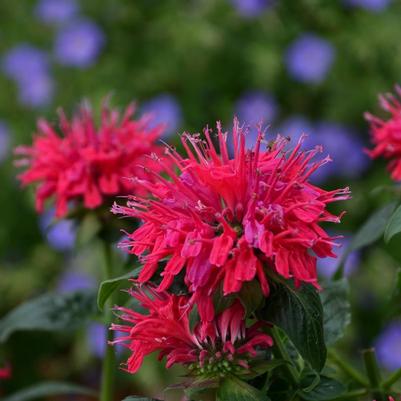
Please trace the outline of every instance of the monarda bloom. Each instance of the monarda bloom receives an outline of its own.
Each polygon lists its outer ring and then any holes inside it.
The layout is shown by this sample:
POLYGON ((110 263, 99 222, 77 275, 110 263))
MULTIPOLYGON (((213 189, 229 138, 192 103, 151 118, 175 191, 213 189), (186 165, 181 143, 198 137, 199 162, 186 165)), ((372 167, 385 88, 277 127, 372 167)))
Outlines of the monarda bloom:
MULTIPOLYGON (((379 96, 380 105, 383 109, 391 114, 390 119, 384 120, 369 113, 365 113, 365 118, 369 121, 371 130, 372 140, 374 147, 373 149, 368 151, 368 153, 372 158, 383 157, 390 160, 388 167, 391 173, 392 180, 399 181, 401 180, 401 103, 394 95, 389 94, 379 96)), ((397 86, 396 89, 398 96, 401 96, 401 87, 397 86)))
POLYGON ((210 322, 198 322, 193 329, 190 321, 193 314, 188 297, 170 294, 166 292, 157 292, 151 287, 142 290, 132 289, 130 293, 141 305, 146 311, 146 315, 124 307, 115 308, 121 313, 120 317, 126 325, 113 324, 111 329, 118 331, 121 335, 112 343, 125 345, 132 353, 124 367, 128 372, 133 373, 137 372, 141 365, 145 356, 154 352, 159 352, 159 359, 166 358, 167 369, 175 364, 182 364, 188 367, 192 376, 207 378, 223 377, 232 374, 239 376, 253 374, 252 366, 259 361, 265 359, 265 351, 272 346, 272 338, 261 331, 261 323, 256 323, 249 327, 245 326, 245 310, 238 300, 218 315, 210 322))
POLYGON ((31 147, 21 146, 16 149, 16 154, 24 157, 17 161, 17 165, 27 166, 27 170, 18 177, 24 186, 33 183, 37 183, 36 200, 36 207, 39 212, 43 211, 45 200, 54 197, 57 217, 62 217, 68 213, 68 202, 73 201, 89 209, 97 208, 104 203, 106 198, 136 192, 135 182, 126 179, 135 175, 144 179, 148 177, 145 167, 156 171, 161 166, 148 155, 153 154, 161 154, 162 148, 155 143, 163 131, 162 125, 150 128, 150 121, 146 116, 137 120, 133 119, 134 107, 129 105, 121 119, 118 110, 109 109, 105 104, 102 109, 100 126, 96 125, 91 109, 88 105, 84 104, 70 122, 63 112, 60 112, 59 127, 60 133, 46 121, 41 118, 38 122, 38 131, 31 147))
POLYGON ((340 216, 333 215, 325 209, 329 203, 349 198, 349 188, 327 191, 313 185, 308 181, 311 174, 329 159, 313 162, 312 158, 319 152, 319 148, 304 152, 300 150, 301 142, 291 151, 286 150, 289 141, 279 137, 263 149, 263 136, 260 131, 254 149, 247 151, 245 144, 245 133, 235 119, 232 134, 234 156, 230 156, 227 144, 227 135, 218 123, 216 138, 212 139, 210 129, 204 129, 205 140, 199 135, 182 135, 182 142, 187 154, 186 159, 170 148, 166 160, 159 160, 169 173, 170 180, 158 175, 154 182, 137 178, 134 182, 154 195, 151 199, 132 197, 125 207, 116 205, 112 209, 116 213, 141 219, 143 223, 121 246, 128 247, 131 253, 142 256, 143 266, 137 282, 159 281, 158 291, 168 290, 176 278, 183 277, 193 301, 197 303, 203 320, 213 319, 212 295, 216 288, 222 288, 224 295, 240 292, 244 283, 257 279, 265 296, 269 295, 269 276, 271 272, 287 279, 293 278, 296 284, 303 282, 317 286, 316 257, 336 257, 332 250, 334 241, 319 225, 323 222, 340 223, 340 216), (167 167, 171 160, 175 163, 177 172, 167 167), (213 139, 219 142, 219 153, 214 144, 213 139))

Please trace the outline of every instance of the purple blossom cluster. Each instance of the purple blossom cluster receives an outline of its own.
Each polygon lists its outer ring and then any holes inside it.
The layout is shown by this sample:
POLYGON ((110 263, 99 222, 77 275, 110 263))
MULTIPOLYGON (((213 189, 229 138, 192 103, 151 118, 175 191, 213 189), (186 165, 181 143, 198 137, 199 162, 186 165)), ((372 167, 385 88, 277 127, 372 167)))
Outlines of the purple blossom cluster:
POLYGON ((256 17, 266 10, 270 8, 273 4, 273 0, 229 0, 239 15, 246 18, 251 18, 256 17))
POLYGON ((322 145, 323 149, 323 155, 329 155, 333 161, 326 164, 316 171, 312 177, 315 182, 322 182, 334 177, 353 179, 357 178, 368 168, 370 158, 361 151, 365 145, 354 130, 341 124, 329 121, 321 121, 314 124, 303 116, 295 115, 283 121, 280 127, 276 132, 284 136, 288 136, 293 143, 299 140, 302 133, 307 135, 304 146, 309 148, 318 145, 322 145), (352 157, 348 156, 352 153, 352 157))
POLYGON ((325 79, 330 70, 335 58, 335 50, 333 46, 329 41, 311 33, 304 33, 289 45, 285 54, 285 65, 289 74, 294 80, 305 83, 319 84, 325 79))
POLYGON ((183 117, 181 107, 176 98, 169 94, 165 93, 157 96, 143 103, 141 110, 142 114, 147 114, 152 117, 150 124, 151 129, 161 124, 165 126, 163 135, 165 138, 171 135, 176 134, 181 125, 183 117))
POLYGON ((96 61, 105 42, 105 38, 103 32, 93 21, 79 16, 79 8, 76 0, 38 0, 34 12, 35 17, 42 23, 55 27, 55 33, 53 55, 48 53, 28 43, 19 43, 7 51, 2 57, 1 64, 4 74, 16 84, 18 91, 18 99, 20 104, 28 108, 44 107, 52 101, 55 90, 55 82, 51 70, 51 61, 54 60, 62 65, 83 68, 89 67, 96 61))
POLYGON ((372 12, 381 12, 385 10, 390 4, 392 0, 344 0, 345 5, 353 7, 357 7, 372 12))

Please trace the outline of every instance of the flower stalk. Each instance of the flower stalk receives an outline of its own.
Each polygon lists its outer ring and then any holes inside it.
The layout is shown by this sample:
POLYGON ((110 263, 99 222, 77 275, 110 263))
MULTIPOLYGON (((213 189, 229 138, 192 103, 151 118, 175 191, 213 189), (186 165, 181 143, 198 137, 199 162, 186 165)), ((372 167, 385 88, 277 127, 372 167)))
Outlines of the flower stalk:
MULTIPOLYGON (((100 393, 100 401, 111 401, 113 398, 115 375, 115 352, 114 347, 110 346, 109 342, 113 341, 114 335, 111 330, 107 330, 106 340, 105 355, 103 360, 100 393)), ((106 280, 112 278, 113 276, 112 248, 110 243, 103 239, 102 241, 104 260, 104 279, 106 280)), ((111 324, 113 315, 112 308, 114 304, 114 296, 112 294, 106 304, 104 310, 104 320, 107 327, 111 324)))

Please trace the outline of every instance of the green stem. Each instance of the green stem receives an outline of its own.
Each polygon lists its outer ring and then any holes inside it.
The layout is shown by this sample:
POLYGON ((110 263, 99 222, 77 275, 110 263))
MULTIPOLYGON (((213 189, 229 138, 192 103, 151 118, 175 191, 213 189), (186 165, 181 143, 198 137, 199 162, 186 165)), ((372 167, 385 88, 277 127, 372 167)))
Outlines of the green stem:
POLYGON ((388 389, 399 380, 401 379, 401 368, 400 368, 391 375, 382 383, 383 388, 388 389))
POLYGON ((295 368, 289 355, 281 338, 280 333, 277 327, 273 326, 270 331, 274 341, 273 352, 275 357, 279 359, 285 360, 287 363, 282 367, 287 370, 288 377, 289 377, 293 385, 297 387, 299 382, 299 375, 297 369, 295 368))
POLYGON ((365 388, 369 386, 369 384, 366 378, 352 366, 332 349, 329 349, 328 354, 330 359, 348 376, 354 379, 354 381, 365 387, 365 388))
POLYGON ((370 388, 373 394, 376 401, 385 401, 385 395, 382 388, 381 383, 381 376, 376 357, 375 350, 372 348, 363 351, 363 357, 367 374, 370 384, 370 388))
POLYGON ((356 389, 358 390, 353 390, 344 394, 343 394, 340 396, 329 401, 340 401, 351 400, 356 398, 358 399, 363 396, 367 395, 368 391, 367 389, 356 389))
MULTIPOLYGON (((103 361, 102 370, 100 394, 100 401, 112 401, 114 392, 115 366, 116 362, 115 357, 114 347, 109 345, 109 341, 112 341, 114 337, 113 332, 109 330, 109 326, 112 321, 113 316, 112 309, 114 305, 114 297, 112 295, 107 302, 104 308, 104 319, 106 326, 107 333, 106 338, 106 349, 103 361)), ((105 240, 102 241, 104 256, 104 279, 106 280, 113 277, 112 254, 112 245, 105 240)))

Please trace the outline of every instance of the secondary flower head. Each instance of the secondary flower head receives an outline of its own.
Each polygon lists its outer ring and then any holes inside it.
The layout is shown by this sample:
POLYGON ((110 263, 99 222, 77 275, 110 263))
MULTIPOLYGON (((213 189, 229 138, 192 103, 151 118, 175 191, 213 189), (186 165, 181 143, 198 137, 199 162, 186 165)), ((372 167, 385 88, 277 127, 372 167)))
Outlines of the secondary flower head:
MULTIPOLYGON (((382 157, 391 160, 388 167, 391 173, 391 177, 396 181, 401 180, 401 104, 399 99, 395 96, 391 94, 386 94, 379 97, 380 104, 383 109, 391 114, 390 118, 385 120, 368 113, 365 114, 366 119, 370 122, 371 131, 374 148, 367 153, 373 158, 382 157)), ((396 93, 401 97, 401 87, 397 86, 396 89, 396 93)))
POLYGON ((159 291, 165 291, 183 271, 185 283, 198 305, 203 320, 213 319, 212 292, 221 285, 225 295, 240 292, 244 283, 257 279, 265 296, 269 293, 268 277, 271 271, 287 279, 293 278, 297 284, 307 282, 317 286, 316 255, 320 257, 335 256, 332 250, 333 239, 318 225, 322 222, 340 222, 340 216, 335 216, 326 210, 326 206, 332 202, 349 198, 349 188, 326 191, 309 183, 309 176, 328 160, 312 162, 312 158, 319 152, 319 148, 306 152, 300 150, 301 142, 291 151, 286 150, 288 140, 279 137, 262 150, 263 135, 260 131, 253 150, 246 150, 246 133, 235 119, 233 130, 234 157, 230 158, 227 147, 227 133, 223 133, 219 123, 217 127, 217 139, 220 149, 220 155, 216 149, 209 129, 204 130, 205 140, 199 135, 183 134, 182 141, 188 158, 181 157, 171 148, 167 160, 171 159, 179 171, 178 175, 166 165, 166 160, 160 162, 170 174, 170 181, 158 175, 153 183, 139 178, 134 181, 153 195, 153 200, 132 197, 126 206, 113 206, 113 212, 141 219, 143 223, 121 246, 129 248, 130 252, 142 257, 143 267, 137 281, 146 283, 162 269, 159 291))
POLYGON ((82 202, 85 208, 93 209, 103 204, 108 197, 136 192, 136 186, 134 182, 127 179, 127 177, 138 176, 145 178, 149 175, 143 168, 156 169, 160 166, 148 155, 161 153, 163 149, 155 144, 161 133, 161 126, 148 128, 149 118, 133 119, 134 108, 131 104, 127 109, 121 119, 118 110, 110 109, 107 105, 103 106, 100 127, 95 124, 93 113, 88 104, 84 104, 70 122, 61 110, 60 115, 60 127, 61 135, 44 119, 38 120, 38 131, 31 147, 19 146, 15 152, 23 157, 16 164, 27 166, 27 170, 18 177, 23 185, 39 183, 36 193, 36 207, 39 212, 43 211, 45 201, 50 198, 55 198, 56 217, 62 217, 68 213, 68 201, 82 202))
POLYGON ((378 360, 383 367, 389 371, 392 371, 401 368, 401 321, 394 321, 389 324, 383 331, 377 339, 376 342, 375 347, 377 351, 378 360))
POLYGON ((111 329, 120 333, 120 337, 113 341, 113 344, 124 344, 132 353, 125 365, 125 369, 130 373, 134 373, 138 371, 146 355, 155 352, 159 352, 159 360, 166 356, 166 363, 167 369, 177 363, 186 365, 193 375, 212 378, 217 377, 223 377, 228 374, 248 374, 252 372, 252 364, 256 362, 263 351, 272 346, 272 338, 261 331, 261 325, 257 323, 247 328, 245 322, 245 310, 238 301, 218 315, 210 322, 199 322, 191 329, 190 316, 192 312, 188 297, 156 292, 152 287, 140 290, 132 289, 130 293, 146 311, 146 315, 121 306, 115 309, 121 313, 120 317, 126 324, 122 325, 113 324, 111 329))

